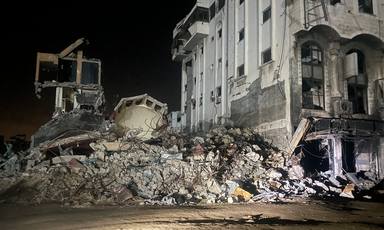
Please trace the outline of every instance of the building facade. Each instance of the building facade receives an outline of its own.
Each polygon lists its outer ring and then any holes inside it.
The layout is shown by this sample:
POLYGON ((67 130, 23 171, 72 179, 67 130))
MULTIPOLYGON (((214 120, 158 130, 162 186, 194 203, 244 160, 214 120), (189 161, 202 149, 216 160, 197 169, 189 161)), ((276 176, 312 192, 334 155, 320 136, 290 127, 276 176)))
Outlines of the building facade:
POLYGON ((188 130, 205 131, 217 125, 229 125, 252 127, 273 144, 282 149, 287 149, 302 118, 310 118, 312 122, 305 138, 306 144, 311 143, 312 151, 319 154, 326 149, 327 167, 331 168, 337 176, 344 171, 372 170, 384 178, 384 143, 383 134, 384 104, 384 52, 384 1, 380 0, 222 0, 197 0, 196 5, 186 17, 177 24, 173 32, 172 59, 182 64, 182 84, 181 117, 182 127, 188 130))

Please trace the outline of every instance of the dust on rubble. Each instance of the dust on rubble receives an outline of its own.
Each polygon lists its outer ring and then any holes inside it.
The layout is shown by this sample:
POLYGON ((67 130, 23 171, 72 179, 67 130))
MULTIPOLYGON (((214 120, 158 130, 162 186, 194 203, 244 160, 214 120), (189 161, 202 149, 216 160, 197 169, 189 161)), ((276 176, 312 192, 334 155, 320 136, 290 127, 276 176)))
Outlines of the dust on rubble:
POLYGON ((71 137, 79 142, 91 136, 90 143, 86 146, 90 151, 85 154, 77 154, 75 148, 62 148, 59 140, 53 140, 47 145, 36 147, 24 152, 11 152, 0 166, 0 202, 15 202, 21 204, 36 204, 44 202, 58 202, 72 206, 92 204, 122 204, 127 203, 145 205, 191 205, 200 203, 283 202, 299 197, 318 196, 342 196, 352 198, 354 189, 348 183, 349 178, 344 177, 335 179, 331 177, 332 172, 323 172, 305 177, 303 169, 300 165, 301 154, 289 158, 286 153, 270 146, 256 132, 248 128, 227 128, 219 127, 203 136, 191 136, 169 127, 159 138, 144 141, 134 135, 120 137, 111 131, 103 133, 94 132, 78 137, 71 137))

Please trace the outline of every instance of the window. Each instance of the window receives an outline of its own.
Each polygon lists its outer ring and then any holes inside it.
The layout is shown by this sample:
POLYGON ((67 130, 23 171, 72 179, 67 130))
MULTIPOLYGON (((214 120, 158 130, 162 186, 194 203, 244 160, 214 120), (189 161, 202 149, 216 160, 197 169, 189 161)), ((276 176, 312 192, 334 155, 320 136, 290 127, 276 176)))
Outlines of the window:
POLYGON ((200 55, 203 55, 204 53, 204 46, 201 46, 200 51, 200 55))
POLYGON ((203 72, 201 72, 200 75, 200 81, 204 80, 203 79, 203 72))
POLYGON ((244 28, 241 30, 240 29, 239 36, 239 42, 243 40, 245 35, 244 28))
POLYGON ((222 29, 218 30, 218 38, 220 39, 222 36, 222 29))
POLYGON ((239 3, 240 6, 243 2, 244 4, 244 0, 240 0, 239 3))
POLYGON ((213 3, 210 7, 209 9, 210 13, 210 20, 212 20, 214 18, 216 9, 215 2, 213 2, 213 3))
POLYGON ((221 86, 218 86, 216 89, 216 104, 220 104, 221 102, 222 89, 221 86))
POLYGON ((359 50, 352 50, 346 53, 349 54, 353 54, 357 55, 357 74, 354 76, 350 77, 347 79, 348 91, 348 100, 352 102, 353 109, 353 113, 366 114, 367 94, 367 78, 365 72, 365 58, 363 53, 359 50))
POLYGON ((306 109, 311 109, 324 110, 324 83, 323 64, 322 55, 323 57, 322 49, 315 43, 310 41, 303 44, 301 48, 302 79, 302 107, 306 109))
POLYGON ((268 49, 262 52, 261 55, 261 64, 264 64, 272 60, 271 55, 271 48, 268 48, 268 49))
POLYGON ((359 12, 365 12, 363 13, 373 14, 373 7, 372 0, 360 0, 358 1, 359 7, 359 12))
POLYGON ((211 37, 211 42, 215 41, 214 40, 214 36, 211 37))
POLYGON ((202 106, 203 104, 203 97, 202 92, 200 98, 199 106, 202 106))
POLYGON ((330 4, 333 5, 337 4, 335 3, 340 3, 340 0, 330 0, 330 4))
POLYGON ((242 65, 237 68, 238 76, 239 77, 243 76, 245 74, 244 69, 244 65, 242 65))
POLYGON ((216 93, 217 97, 221 97, 222 94, 220 93, 222 93, 221 88, 221 86, 218 86, 216 89, 216 93))
POLYGON ((197 11, 196 14, 195 18, 197 21, 201 21, 208 22, 209 20, 208 15, 209 17, 209 10, 206 8, 199 7, 195 10, 197 11))
POLYGON ((219 0, 219 6, 218 11, 219 11, 223 8, 225 4, 225 0, 219 0))
POLYGON ((263 13, 263 23, 267 21, 267 20, 271 18, 271 7, 268 7, 263 13))

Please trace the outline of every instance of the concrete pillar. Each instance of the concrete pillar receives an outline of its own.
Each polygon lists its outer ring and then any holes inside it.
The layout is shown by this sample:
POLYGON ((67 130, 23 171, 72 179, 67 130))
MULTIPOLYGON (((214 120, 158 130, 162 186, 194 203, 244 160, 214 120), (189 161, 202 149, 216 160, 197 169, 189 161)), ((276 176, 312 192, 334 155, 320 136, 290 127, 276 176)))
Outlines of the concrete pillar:
POLYGON ((63 87, 56 87, 55 104, 55 110, 52 116, 53 119, 55 117, 62 113, 63 103, 63 87))
POLYGON ((384 138, 380 138, 380 142, 378 154, 377 153, 378 157, 377 156, 378 163, 378 167, 379 177, 380 179, 384 179, 384 138))
POLYGON ((329 144, 329 146, 332 148, 330 149, 329 164, 330 170, 334 171, 333 172, 333 177, 335 177, 339 176, 343 174, 342 169, 342 143, 341 138, 333 138, 328 140, 329 144))
POLYGON ((83 51, 81 50, 80 49, 77 53, 77 68, 76 83, 81 84, 82 68, 83 51))
POLYGON ((332 99, 339 100, 342 98, 342 95, 340 91, 339 77, 338 74, 338 65, 337 67, 338 61, 338 57, 340 50, 340 44, 335 42, 331 43, 330 42, 329 54, 330 52, 331 60, 331 76, 330 74, 332 86, 332 91, 331 95, 332 99))
MULTIPOLYGON (((377 75, 375 79, 383 79, 384 77, 384 64, 383 66, 384 60, 384 53, 381 51, 373 51, 372 54, 373 56, 374 68, 377 68, 375 72, 377 75)), ((372 108, 372 110, 370 114, 375 112, 375 110, 377 110, 381 119, 384 120, 384 98, 382 98, 378 95, 374 95, 369 104, 372 105, 368 107, 372 108)), ((373 84, 379 84, 384 85, 383 80, 380 82, 376 82, 373 84)), ((378 85, 374 85, 373 88, 379 87, 378 85)))

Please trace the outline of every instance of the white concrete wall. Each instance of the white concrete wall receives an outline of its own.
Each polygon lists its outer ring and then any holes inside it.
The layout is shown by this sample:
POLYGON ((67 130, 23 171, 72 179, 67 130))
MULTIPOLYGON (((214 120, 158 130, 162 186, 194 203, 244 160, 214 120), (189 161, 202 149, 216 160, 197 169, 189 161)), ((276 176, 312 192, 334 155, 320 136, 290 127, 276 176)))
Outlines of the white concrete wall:
MULTIPOLYGON (((292 132, 290 123, 292 119, 290 111, 292 104, 291 98, 290 73, 293 64, 301 77, 301 73, 299 40, 296 34, 301 31, 310 31, 315 25, 325 25, 332 28, 342 37, 349 40, 360 34, 369 34, 384 40, 383 24, 379 19, 384 19, 383 4, 380 0, 373 0, 376 7, 373 15, 358 12, 357 1, 342 1, 334 6, 327 5, 329 21, 322 19, 315 22, 307 29, 304 25, 304 0, 287 1, 287 8, 285 12, 285 0, 265 0, 259 1, 247 0, 239 6, 239 0, 227 0, 223 9, 216 13, 214 18, 209 22, 209 34, 190 55, 196 54, 196 59, 193 63, 196 82, 193 94, 196 101, 196 109, 192 111, 192 122, 197 128, 202 121, 206 130, 211 121, 216 122, 218 117, 229 118, 231 114, 231 102, 245 97, 250 91, 249 87, 257 80, 261 80, 261 90, 271 87, 279 86, 280 90, 275 90, 274 100, 286 100, 285 108, 276 107, 273 111, 279 114, 283 108, 286 112, 285 118, 275 120, 270 120, 255 127, 261 132, 267 132, 268 130, 286 128, 288 140, 292 132), (272 60, 261 66, 261 52, 269 47, 272 51, 272 60), (211 101, 211 90, 215 96, 218 85, 222 87, 221 104, 211 101), (271 6, 271 18, 263 24, 262 17, 262 11, 271 6), (245 77, 239 79, 237 68, 244 63, 245 77), (239 42, 239 31, 244 28, 245 38, 239 42), (218 37, 218 29, 222 29, 222 38, 218 37), (204 54, 200 54, 200 46, 204 46, 204 54), (203 103, 200 107, 200 99, 203 94, 203 103)), ((327 71, 327 67, 331 63, 324 53, 326 61, 324 68, 325 94, 330 95, 332 82, 330 79, 331 75, 327 71)), ((380 57, 372 69, 373 81, 382 77, 383 71, 382 62, 378 61, 380 57)), ((329 37, 325 33, 323 38, 319 38, 319 43, 324 44, 324 51, 328 50, 329 37)), ((324 101, 327 112, 333 109, 329 97, 324 101)), ((314 12, 322 16, 321 6, 314 12)), ((186 100, 182 93, 182 111, 186 100)), ((185 72, 183 72, 183 88, 186 80, 185 72)), ((206 4, 210 7, 214 0, 209 0, 206 4)), ((370 112, 376 109, 370 106, 370 112)), ((298 79, 298 84, 301 84, 301 79, 298 79)), ((341 78, 340 85, 344 84, 341 78)), ((374 100, 369 103, 374 104, 374 100)))

